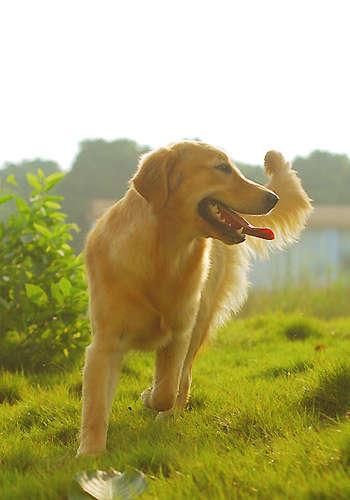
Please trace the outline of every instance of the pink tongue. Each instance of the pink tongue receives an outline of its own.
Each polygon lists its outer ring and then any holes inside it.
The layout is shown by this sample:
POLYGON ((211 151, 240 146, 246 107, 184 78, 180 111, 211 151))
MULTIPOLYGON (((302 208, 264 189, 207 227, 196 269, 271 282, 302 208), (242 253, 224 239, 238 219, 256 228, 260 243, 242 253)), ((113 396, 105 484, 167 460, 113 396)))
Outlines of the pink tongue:
POLYGON ((225 210, 221 210, 221 213, 224 218, 226 223, 228 223, 235 229, 239 229, 243 227, 243 233, 249 235, 268 240, 274 240, 275 236, 272 230, 268 228, 261 228, 250 225, 244 218, 239 215, 235 213, 234 214, 225 210))
POLYGON ((260 228, 249 225, 248 227, 244 228, 243 229, 243 233, 260 238, 268 240, 272 240, 276 237, 275 236, 273 232, 270 228, 260 228))

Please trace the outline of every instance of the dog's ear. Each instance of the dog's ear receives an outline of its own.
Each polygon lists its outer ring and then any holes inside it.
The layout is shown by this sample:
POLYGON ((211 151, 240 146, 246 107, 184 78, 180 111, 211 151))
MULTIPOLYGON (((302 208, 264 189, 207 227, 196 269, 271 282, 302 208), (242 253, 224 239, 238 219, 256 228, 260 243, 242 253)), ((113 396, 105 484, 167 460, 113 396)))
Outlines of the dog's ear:
POLYGON ((159 211, 166 203, 169 193, 169 175, 175 162, 173 153, 170 149, 162 148, 144 155, 140 162, 137 172, 132 181, 135 188, 152 206, 155 212, 159 211))

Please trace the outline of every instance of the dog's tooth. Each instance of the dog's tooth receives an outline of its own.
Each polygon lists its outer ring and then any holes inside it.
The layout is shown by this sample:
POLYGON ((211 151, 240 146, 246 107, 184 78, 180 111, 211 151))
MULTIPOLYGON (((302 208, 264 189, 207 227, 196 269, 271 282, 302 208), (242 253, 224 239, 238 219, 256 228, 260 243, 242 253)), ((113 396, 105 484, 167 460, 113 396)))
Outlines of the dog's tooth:
POLYGON ((241 234, 243 231, 243 227, 242 227, 238 229, 237 228, 237 232, 241 234))

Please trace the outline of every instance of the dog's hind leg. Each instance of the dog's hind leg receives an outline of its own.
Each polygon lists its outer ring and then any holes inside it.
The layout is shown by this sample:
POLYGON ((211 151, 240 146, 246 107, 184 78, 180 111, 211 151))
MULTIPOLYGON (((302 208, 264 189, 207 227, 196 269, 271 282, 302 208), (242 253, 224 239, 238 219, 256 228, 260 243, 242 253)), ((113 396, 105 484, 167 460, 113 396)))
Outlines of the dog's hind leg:
POLYGON ((83 399, 82 420, 80 438, 80 446, 78 450, 78 455, 86 454, 90 455, 100 453, 105 450, 109 415, 114 393, 121 367, 123 352, 116 342, 112 349, 110 345, 106 345, 95 338, 93 342, 86 350, 86 358, 83 377, 83 399))
POLYGON ((205 309, 201 309, 197 318, 197 320, 192 333, 191 339, 183 365, 182 370, 177 398, 175 404, 176 408, 180 410, 185 408, 189 399, 190 391, 192 380, 192 366, 198 352, 208 336, 210 329, 210 318, 207 311, 205 309))
POLYGON ((211 258, 212 265, 203 291, 199 309, 191 336, 191 341, 184 361, 176 405, 180 409, 185 408, 189 398, 192 375, 192 365, 199 351, 217 328, 230 318, 233 313, 237 313, 246 298, 248 285, 247 278, 248 261, 246 255, 239 252, 236 248, 227 246, 218 241, 212 241, 211 258))
POLYGON ((172 409, 175 404, 179 388, 180 378, 184 361, 189 343, 189 336, 182 333, 181 339, 177 338, 156 352, 156 364, 154 380, 152 389, 147 389, 142 393, 141 397, 145 405, 160 412, 165 412, 172 409))

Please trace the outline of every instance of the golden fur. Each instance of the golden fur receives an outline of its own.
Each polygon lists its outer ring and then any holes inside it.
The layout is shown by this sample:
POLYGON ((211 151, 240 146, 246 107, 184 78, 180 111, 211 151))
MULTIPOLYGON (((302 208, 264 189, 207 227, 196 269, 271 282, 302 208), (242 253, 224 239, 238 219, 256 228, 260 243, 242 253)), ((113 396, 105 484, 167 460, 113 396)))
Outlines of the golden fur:
POLYGON ((144 156, 125 196, 108 210, 91 231, 86 242, 86 263, 90 297, 90 311, 93 336, 91 345, 87 348, 83 380, 83 411, 79 454, 94 454, 105 450, 109 414, 124 354, 131 349, 156 350, 156 366, 153 386, 141 394, 145 405, 163 414, 176 408, 184 408, 189 397, 192 365, 198 350, 212 331, 239 310, 247 295, 249 258, 254 254, 266 255, 271 248, 284 246, 297 238, 304 226, 311 209, 310 201, 296 174, 280 153, 270 151, 265 158, 265 169, 270 178, 269 186, 264 187, 246 179, 223 152, 204 143, 185 141, 152 152, 144 156), (244 216, 250 223, 273 228, 277 239, 268 242, 249 236, 240 244, 219 230, 198 214, 198 202, 207 197, 219 200, 244 216), (223 163, 230 166, 233 170, 228 174, 215 167, 223 163), (273 193, 277 193, 281 201, 269 212, 276 201, 273 193))

